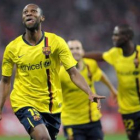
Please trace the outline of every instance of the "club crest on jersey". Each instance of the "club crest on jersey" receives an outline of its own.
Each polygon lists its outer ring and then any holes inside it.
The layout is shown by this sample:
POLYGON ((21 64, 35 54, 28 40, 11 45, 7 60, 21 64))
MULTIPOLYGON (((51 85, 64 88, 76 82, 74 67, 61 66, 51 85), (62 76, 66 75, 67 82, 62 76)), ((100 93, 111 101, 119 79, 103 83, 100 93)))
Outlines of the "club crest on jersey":
POLYGON ((40 116, 41 115, 34 115, 33 117, 35 121, 37 121, 41 119, 40 116))
POLYGON ((45 47, 44 48, 43 46, 42 51, 44 54, 45 55, 49 55, 51 52, 51 47, 49 46, 45 47))

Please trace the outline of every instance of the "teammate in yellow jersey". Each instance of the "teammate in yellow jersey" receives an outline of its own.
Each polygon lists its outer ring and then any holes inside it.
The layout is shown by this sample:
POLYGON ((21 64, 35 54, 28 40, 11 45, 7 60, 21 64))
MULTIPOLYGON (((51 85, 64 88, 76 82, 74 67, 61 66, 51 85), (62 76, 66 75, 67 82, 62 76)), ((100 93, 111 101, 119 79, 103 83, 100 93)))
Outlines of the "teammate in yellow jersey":
POLYGON ((75 67, 76 63, 65 41, 60 37, 52 33, 43 32, 41 28, 41 23, 45 20, 42 9, 37 5, 33 4, 29 4, 24 7, 22 14, 22 21, 25 28, 25 33, 14 40, 8 44, 4 53, 2 67, 2 77, 0 85, 0 121, 2 118, 2 109, 7 96, 10 92, 11 78, 14 64, 16 67, 16 73, 14 82, 14 86, 10 97, 13 110, 20 121, 24 126, 26 130, 29 134, 34 140, 55 140, 57 134, 59 130, 60 122, 60 115, 62 102, 61 89, 58 73, 60 68, 60 61, 62 63, 69 74, 71 79, 74 83, 88 94, 90 101, 97 101, 100 109, 100 99, 106 98, 103 96, 98 96, 92 93, 92 92, 82 76, 79 73, 75 67))
POLYGON ((134 44, 132 40, 133 40, 134 33, 132 29, 129 25, 119 25, 114 28, 112 39, 115 47, 111 48, 109 51, 103 53, 97 52, 92 52, 86 53, 85 57, 97 59, 95 60, 104 60, 114 67, 115 70, 117 75, 118 81, 118 98, 119 111, 122 115, 123 120, 129 140, 140 140, 140 45, 138 45, 134 44))
MULTIPOLYGON (((97 105, 96 103, 92 103, 86 99, 89 97, 80 89, 72 83, 68 74, 65 70, 63 66, 62 66, 59 73, 60 77, 61 85, 62 87, 63 99, 62 114, 61 112, 62 123, 64 127, 64 132, 67 139, 68 140, 103 140, 103 134, 100 120, 101 116, 101 112, 97 109, 97 105)), ((97 61, 95 61, 91 59, 83 59, 84 52, 83 49, 81 42, 78 40, 68 40, 68 45, 75 59, 76 59, 78 63, 76 67, 83 77, 84 77, 92 91, 95 93, 94 82, 97 81, 101 81, 110 89, 113 96, 116 97, 116 91, 114 87, 112 85, 109 80, 103 72, 98 66, 96 62, 97 61)))

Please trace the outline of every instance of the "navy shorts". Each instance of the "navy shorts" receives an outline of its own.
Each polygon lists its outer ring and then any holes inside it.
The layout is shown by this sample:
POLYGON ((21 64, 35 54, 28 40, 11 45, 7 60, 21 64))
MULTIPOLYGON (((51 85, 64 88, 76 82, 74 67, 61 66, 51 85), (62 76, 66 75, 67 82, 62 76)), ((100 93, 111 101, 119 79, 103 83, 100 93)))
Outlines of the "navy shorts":
POLYGON ((137 113, 128 114, 124 114, 126 115, 122 114, 123 121, 126 131, 127 135, 129 139, 130 140, 137 140, 138 138, 139 133, 140 135, 140 112, 135 112, 137 113))
POLYGON ((39 112, 32 107, 25 107, 21 109, 16 112, 15 114, 21 123, 25 127, 26 131, 30 134, 30 130, 31 128, 36 126, 40 124, 44 124, 48 130, 49 133, 52 140, 56 140, 56 135, 58 134, 61 122, 60 121, 60 113, 55 114, 43 113, 39 112))
POLYGON ((101 123, 100 121, 96 121, 96 122, 89 123, 80 125, 73 125, 67 126, 63 126, 64 132, 64 134, 67 139, 70 138, 68 139, 79 140, 103 140, 103 133, 101 123))

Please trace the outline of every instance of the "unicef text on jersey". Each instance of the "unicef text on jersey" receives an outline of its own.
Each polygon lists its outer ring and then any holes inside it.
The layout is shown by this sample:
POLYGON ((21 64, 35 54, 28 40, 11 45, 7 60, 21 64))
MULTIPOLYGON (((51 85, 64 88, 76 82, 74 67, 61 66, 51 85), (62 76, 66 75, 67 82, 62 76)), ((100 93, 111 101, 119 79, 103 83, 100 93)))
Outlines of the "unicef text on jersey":
POLYGON ((33 70, 42 69, 43 67, 47 68, 51 65, 51 61, 50 60, 46 60, 45 62, 40 61, 40 62, 36 64, 32 64, 30 63, 25 65, 23 64, 19 66, 22 71, 29 71, 33 70))

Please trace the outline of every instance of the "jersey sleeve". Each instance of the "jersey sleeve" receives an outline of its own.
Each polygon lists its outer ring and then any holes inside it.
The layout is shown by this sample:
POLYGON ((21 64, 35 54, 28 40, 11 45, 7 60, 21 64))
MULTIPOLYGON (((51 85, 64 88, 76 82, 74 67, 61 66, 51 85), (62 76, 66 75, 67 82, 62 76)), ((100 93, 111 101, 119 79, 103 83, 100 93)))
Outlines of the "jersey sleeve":
POLYGON ((103 59, 110 64, 113 65, 114 61, 113 63, 114 58, 113 60, 114 56, 113 57, 114 52, 114 48, 110 49, 110 50, 103 53, 103 59))
POLYGON ((62 63, 65 69, 67 70, 76 65, 77 63, 77 62, 73 57, 71 52, 67 44, 64 40, 64 38, 63 40, 60 36, 59 38, 59 47, 60 45, 59 50, 59 56, 62 63))
POLYGON ((13 71, 13 65, 14 67, 13 59, 14 57, 13 52, 14 51, 10 50, 11 42, 6 48, 4 52, 2 64, 2 75, 5 76, 11 76, 13 71))

